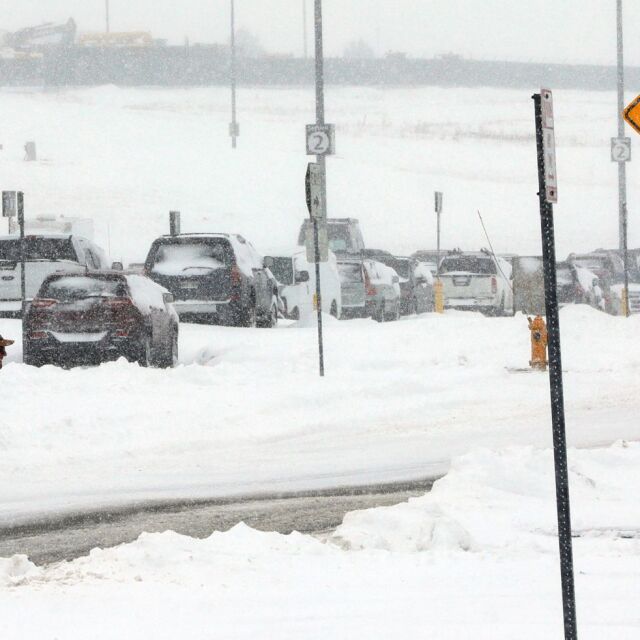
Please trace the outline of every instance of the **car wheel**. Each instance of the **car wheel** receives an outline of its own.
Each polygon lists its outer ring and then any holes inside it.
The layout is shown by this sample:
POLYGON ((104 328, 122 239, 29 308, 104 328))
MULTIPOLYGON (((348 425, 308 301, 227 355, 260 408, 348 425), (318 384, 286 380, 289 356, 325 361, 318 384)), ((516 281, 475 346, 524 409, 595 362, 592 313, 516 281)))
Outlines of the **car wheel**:
POLYGON ((171 340, 161 357, 158 358, 157 365, 160 368, 168 368, 175 367, 178 363, 178 336, 177 332, 173 332, 171 340))
POLYGON ((248 307, 241 310, 240 315, 240 321, 239 325, 245 327, 257 327, 257 311, 255 301, 252 297, 249 303, 248 307))
POLYGON ((262 328, 273 328, 277 326, 278 315, 277 302, 274 298, 269 313, 265 318, 260 320, 256 325, 262 328))
POLYGON ((141 344, 139 348, 139 354, 137 360, 138 364, 143 367, 148 367, 152 366, 152 357, 151 340, 151 336, 145 335, 141 344))
POLYGON ((417 298, 414 298, 412 302, 412 304, 411 309, 409 313, 411 314, 418 315, 418 308, 419 310, 417 298))
POLYGON ((30 366, 39 367, 43 366, 47 363, 45 359, 42 355, 26 351, 23 357, 23 363, 30 366))
POLYGON ((401 304, 399 300, 396 304, 396 308, 393 320, 397 321, 400 319, 401 315, 401 304))

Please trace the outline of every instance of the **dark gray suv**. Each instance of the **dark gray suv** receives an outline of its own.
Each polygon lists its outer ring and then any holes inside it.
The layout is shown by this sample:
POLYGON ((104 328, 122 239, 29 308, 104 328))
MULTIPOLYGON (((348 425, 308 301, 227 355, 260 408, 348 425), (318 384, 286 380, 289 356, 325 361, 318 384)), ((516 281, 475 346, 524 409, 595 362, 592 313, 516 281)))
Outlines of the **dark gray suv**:
POLYGON ((264 260, 249 242, 239 235, 231 234, 182 234, 173 236, 163 236, 153 242, 145 262, 145 274, 171 292, 175 299, 175 308, 182 320, 205 322, 235 326, 252 326, 273 327, 278 321, 278 295, 277 284, 264 260))

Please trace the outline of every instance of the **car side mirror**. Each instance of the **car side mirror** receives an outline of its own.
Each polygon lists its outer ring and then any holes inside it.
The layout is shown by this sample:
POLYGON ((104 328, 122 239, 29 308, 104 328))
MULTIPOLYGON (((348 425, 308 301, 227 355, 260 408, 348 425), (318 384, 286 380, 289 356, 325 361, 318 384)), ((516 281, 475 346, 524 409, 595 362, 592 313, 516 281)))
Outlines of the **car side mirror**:
POLYGON ((175 299, 173 294, 169 292, 163 292, 163 302, 166 304, 170 304, 174 303, 175 299))
POLYGON ((113 262, 111 266, 111 269, 115 271, 122 271, 124 270, 123 263, 118 261, 114 262, 113 262))
POLYGON ((295 279, 296 283, 305 283, 309 281, 310 277, 310 276, 308 271, 301 271, 296 273, 296 275, 295 279))
POLYGON ((274 265, 274 258, 270 256, 267 256, 263 258, 263 267, 269 269, 271 269, 274 265))

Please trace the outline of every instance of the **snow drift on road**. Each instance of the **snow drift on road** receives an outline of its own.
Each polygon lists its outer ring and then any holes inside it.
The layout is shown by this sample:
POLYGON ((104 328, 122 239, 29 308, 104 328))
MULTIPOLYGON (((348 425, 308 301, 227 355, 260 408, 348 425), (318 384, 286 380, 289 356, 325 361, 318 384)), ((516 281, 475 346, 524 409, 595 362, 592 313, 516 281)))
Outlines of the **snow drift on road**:
MULTIPOLYGON (((455 459, 448 475, 437 483, 432 493, 396 506, 353 513, 327 542, 296 533, 287 536, 256 531, 242 524, 202 540, 167 532, 141 535, 136 542, 108 549, 94 549, 87 557, 39 568, 21 556, 0 560, 0 617, 5 638, 37 638, 44 633, 65 640, 130 637, 163 640, 178 636, 194 640, 214 638, 413 638, 511 640, 539 640, 561 636, 562 625, 551 452, 525 448, 496 452, 484 450, 455 459)), ((571 487, 577 536, 574 541, 578 619, 581 638, 631 640, 640 634, 636 591, 640 576, 640 516, 636 508, 640 482, 640 446, 621 442, 606 450, 570 451, 571 487)))
MULTIPOLYGON (((552 451, 526 448, 498 452, 483 450, 454 459, 449 473, 435 483, 430 493, 395 506, 350 512, 332 536, 333 540, 349 549, 385 549, 397 551, 420 551, 440 548, 523 553, 557 552, 554 468, 552 451)), ((608 449, 598 450, 571 451, 569 465, 573 528, 575 535, 600 538, 607 542, 628 534, 640 539, 640 508, 631 508, 640 493, 640 443, 621 442, 608 449)))

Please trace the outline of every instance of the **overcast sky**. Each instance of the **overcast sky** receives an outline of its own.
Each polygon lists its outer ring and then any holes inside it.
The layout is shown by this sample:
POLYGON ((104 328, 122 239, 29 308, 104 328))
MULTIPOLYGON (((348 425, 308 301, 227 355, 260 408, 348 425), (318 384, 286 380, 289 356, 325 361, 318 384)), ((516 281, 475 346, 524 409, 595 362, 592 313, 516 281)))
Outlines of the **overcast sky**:
MULTIPOLYGON (((508 59, 525 61, 615 63, 615 0, 324 0, 325 28, 325 48, 328 55, 339 55, 349 41, 361 39, 367 41, 377 53, 404 51, 413 56, 452 53, 483 59, 508 59)), ((110 0, 112 30, 149 30, 156 37, 180 44, 186 36, 193 42, 226 42, 228 38, 229 0, 110 0)), ((270 52, 301 54, 303 45, 303 0, 235 0, 238 26, 253 31, 270 52)), ((3 0, 0 4, 0 29, 12 30, 46 21, 66 21, 70 16, 76 20, 81 31, 104 29, 105 0, 3 0)), ((625 0, 625 52, 627 64, 640 65, 640 1, 625 0)), ((306 0, 309 34, 312 30, 313 0, 306 0)))

